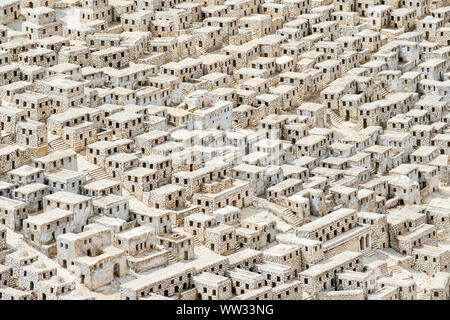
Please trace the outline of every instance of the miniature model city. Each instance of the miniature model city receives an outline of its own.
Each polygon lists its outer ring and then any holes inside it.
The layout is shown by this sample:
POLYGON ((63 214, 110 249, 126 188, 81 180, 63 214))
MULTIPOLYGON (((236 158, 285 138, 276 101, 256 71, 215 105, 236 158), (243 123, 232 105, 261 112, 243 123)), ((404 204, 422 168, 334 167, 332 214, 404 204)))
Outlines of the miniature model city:
POLYGON ((450 300, 450 71, 450 0, 196 0, 0 0, 0 300, 70 300, 75 299, 180 300, 450 300))

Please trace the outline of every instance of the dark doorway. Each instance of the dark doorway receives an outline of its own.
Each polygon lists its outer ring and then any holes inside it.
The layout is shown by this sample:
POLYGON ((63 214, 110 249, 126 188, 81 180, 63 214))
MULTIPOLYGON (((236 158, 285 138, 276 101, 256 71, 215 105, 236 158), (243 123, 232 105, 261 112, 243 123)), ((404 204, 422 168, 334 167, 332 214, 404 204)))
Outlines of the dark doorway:
POLYGON ((120 267, 119 263, 116 263, 114 266, 113 270, 115 278, 116 277, 120 277, 120 267))

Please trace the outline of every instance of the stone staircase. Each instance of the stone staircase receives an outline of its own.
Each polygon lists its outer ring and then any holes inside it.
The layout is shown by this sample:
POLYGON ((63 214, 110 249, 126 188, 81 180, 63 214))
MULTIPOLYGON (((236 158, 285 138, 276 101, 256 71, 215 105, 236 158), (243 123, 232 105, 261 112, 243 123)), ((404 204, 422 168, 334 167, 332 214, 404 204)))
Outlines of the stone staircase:
POLYGON ((104 168, 99 167, 99 168, 94 169, 89 172, 89 176, 90 175, 92 180, 95 181, 107 178, 109 177, 104 168))
POLYGON ((389 273, 391 276, 395 273, 401 273, 403 271, 402 267, 401 267, 398 265, 395 265, 388 267, 389 273))
POLYGON ((198 55, 200 59, 202 55, 203 56, 207 54, 207 50, 203 47, 199 47, 195 50, 197 51, 197 55, 198 55))
POLYGON ((236 82, 236 78, 235 80, 234 75, 237 69, 236 67, 232 67, 232 71, 231 74, 232 75, 235 82, 236 82))
POLYGON ((24 290, 19 286, 19 281, 17 278, 11 277, 10 276, 8 283, 8 287, 11 288, 22 291, 25 291, 31 293, 33 301, 34 300, 38 300, 38 295, 36 291, 32 291, 24 290))
POLYGON ((243 129, 241 125, 239 123, 233 122, 232 123, 232 129, 237 131, 243 129))
POLYGON ((187 96, 190 92, 185 88, 182 88, 182 96, 183 98, 187 96))
POLYGON ((178 260, 174 257, 172 252, 170 251, 169 250, 168 259, 168 263, 171 264, 178 262, 178 260))
POLYGON ((345 121, 333 110, 328 110, 328 113, 331 118, 332 122, 333 122, 339 125, 343 123, 345 121))
POLYGON ((197 247, 202 245, 201 241, 195 236, 193 238, 193 243, 194 247, 197 247))
POLYGON ((292 210, 291 210, 287 208, 283 209, 281 213, 285 220, 294 226, 297 227, 302 225, 302 220, 295 215, 292 210))
POLYGON ((244 250, 244 247, 242 247, 238 244, 235 245, 237 246, 233 249, 233 253, 234 253, 244 250))
POLYGON ((423 292, 417 292, 417 300, 431 300, 431 298, 430 294, 427 293, 422 291, 423 292))
POLYGON ((33 298, 33 300, 39 300, 38 297, 38 295, 36 291, 32 291, 31 294, 33 298))
POLYGON ((381 86, 380 90, 382 97, 386 96, 389 92, 384 88, 382 87, 381 86))
POLYGON ((253 206, 266 209, 268 210, 278 217, 294 227, 300 226, 304 222, 299 218, 288 208, 284 207, 280 205, 263 198, 255 197, 254 199, 253 206))
POLYGON ((10 287, 17 290, 22 290, 19 286, 19 280, 16 278, 11 277, 9 278, 8 287, 10 287))
POLYGON ((363 124, 359 122, 355 127, 356 132, 357 131, 361 131, 363 128, 363 124))
POLYGON ((371 258, 376 256, 376 251, 372 249, 368 250, 363 253, 363 256, 367 258, 371 258))
POLYGON ((297 99, 296 104, 297 102, 297 106, 301 106, 304 102, 305 101, 301 98, 303 97, 298 96, 297 99))
POLYGON ((232 73, 228 75, 230 76, 228 85, 231 87, 235 88, 238 84, 238 82, 234 75, 236 70, 236 69, 237 68, 233 67, 231 72, 232 73))
POLYGON ((237 242, 235 247, 231 248, 222 254, 222 255, 227 256, 235 253, 240 251, 244 249, 245 248, 241 247, 239 243, 238 244, 237 242))
POLYGON ((69 147, 60 136, 58 138, 48 143, 49 149, 49 151, 54 151, 65 150, 69 149, 69 147))

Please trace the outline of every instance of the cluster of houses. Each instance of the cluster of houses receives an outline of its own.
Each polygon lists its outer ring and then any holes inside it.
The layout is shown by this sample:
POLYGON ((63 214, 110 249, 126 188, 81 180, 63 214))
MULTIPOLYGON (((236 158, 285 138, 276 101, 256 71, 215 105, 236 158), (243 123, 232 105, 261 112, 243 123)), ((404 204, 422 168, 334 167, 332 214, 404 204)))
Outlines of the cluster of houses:
POLYGON ((450 3, 446 0, 279 0, 275 1, 249 0, 0 0, 0 300, 90 300, 95 299, 160 300, 450 300, 450 16, 450 3))

